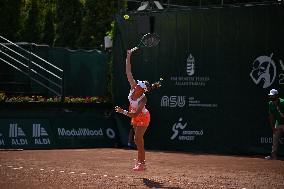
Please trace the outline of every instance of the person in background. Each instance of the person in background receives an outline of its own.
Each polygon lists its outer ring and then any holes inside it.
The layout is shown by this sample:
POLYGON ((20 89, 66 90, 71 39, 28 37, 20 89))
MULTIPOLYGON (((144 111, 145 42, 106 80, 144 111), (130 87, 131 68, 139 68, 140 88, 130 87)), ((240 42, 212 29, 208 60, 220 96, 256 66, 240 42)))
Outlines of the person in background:
POLYGON ((131 50, 127 50, 126 65, 126 75, 131 88, 128 97, 130 105, 129 106, 129 111, 125 110, 118 106, 115 107, 115 111, 131 118, 131 124, 134 130, 134 141, 136 145, 138 153, 137 161, 134 166, 133 171, 142 171, 146 169, 145 158, 144 139, 144 135, 149 125, 150 121, 150 112, 146 108, 147 98, 145 94, 147 92, 149 92, 161 86, 161 82, 156 82, 151 84, 147 81, 142 81, 138 80, 136 81, 133 77, 131 69, 131 65, 130 61, 132 52, 131 50))
POLYGON ((269 104, 268 102, 269 108, 269 123, 272 129, 273 135, 273 141, 271 155, 264 158, 269 160, 273 160, 277 159, 277 153, 278 149, 279 141, 281 135, 284 131, 284 99, 280 98, 277 90, 276 89, 272 89, 268 95, 269 97, 269 104))

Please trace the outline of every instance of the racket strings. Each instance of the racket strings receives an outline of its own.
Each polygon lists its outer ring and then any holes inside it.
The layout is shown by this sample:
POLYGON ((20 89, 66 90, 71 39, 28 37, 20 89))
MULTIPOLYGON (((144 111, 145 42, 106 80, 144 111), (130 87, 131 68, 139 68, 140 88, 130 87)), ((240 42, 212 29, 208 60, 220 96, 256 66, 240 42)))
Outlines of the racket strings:
POLYGON ((142 42, 145 47, 150 47, 158 45, 159 41, 160 41, 158 37, 154 35, 147 35, 147 36, 143 38, 142 42))

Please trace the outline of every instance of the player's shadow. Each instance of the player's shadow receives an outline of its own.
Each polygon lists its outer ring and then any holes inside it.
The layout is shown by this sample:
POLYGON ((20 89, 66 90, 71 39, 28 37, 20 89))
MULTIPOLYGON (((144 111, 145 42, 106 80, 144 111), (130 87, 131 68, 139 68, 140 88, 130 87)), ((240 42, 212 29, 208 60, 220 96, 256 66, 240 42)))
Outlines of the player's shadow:
POLYGON ((163 186, 163 183, 159 182, 156 182, 146 178, 143 178, 143 182, 147 187, 152 188, 163 188, 178 189, 182 189, 179 187, 171 187, 163 186))

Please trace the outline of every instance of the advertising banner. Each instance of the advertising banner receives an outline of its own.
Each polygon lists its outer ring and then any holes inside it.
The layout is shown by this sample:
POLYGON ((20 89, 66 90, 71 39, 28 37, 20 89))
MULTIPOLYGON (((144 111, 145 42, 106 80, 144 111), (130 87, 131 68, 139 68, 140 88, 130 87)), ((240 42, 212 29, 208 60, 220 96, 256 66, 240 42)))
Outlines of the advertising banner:
POLYGON ((120 137, 113 116, 105 110, 100 108, 90 110, 72 111, 57 111, 54 109, 43 108, 39 111, 41 112, 29 110, 21 111, 17 109, 10 108, 6 113, 1 112, 0 121, 0 149, 43 149, 66 148, 82 148, 105 147, 117 147, 120 143, 119 139, 120 137), (10 116, 14 114, 14 118, 10 116))
MULTIPOLYGON (((242 6, 212 8, 195 8, 179 11, 152 12, 147 16, 154 18, 153 31, 161 37, 158 47, 144 48, 134 52, 131 58, 132 70, 135 79, 152 81, 157 81, 161 76, 164 80, 161 88, 148 94, 147 108, 151 111, 151 123, 145 135, 145 144, 147 148, 156 149, 212 152, 228 153, 257 154, 270 153, 272 142, 272 132, 267 120, 268 112, 268 100, 267 95, 272 88, 278 88, 280 96, 284 97, 284 89, 282 85, 284 80, 284 66, 283 62, 284 54, 283 44, 284 38, 283 33, 284 7, 280 4, 272 4, 268 5, 242 6)), ((114 43, 114 71, 113 90, 115 103, 124 107, 128 107, 128 101, 127 96, 130 88, 125 75, 125 61, 126 49, 132 48, 141 37, 139 22, 141 14, 130 14, 130 19, 126 20, 120 15, 116 16, 117 26, 116 35, 114 43)), ((280 142, 280 153, 283 153, 283 142, 280 142)))
POLYGON ((49 148, 54 147, 55 143, 53 134, 52 129, 50 126, 49 120, 45 119, 0 119, 0 146, 3 148, 49 148))

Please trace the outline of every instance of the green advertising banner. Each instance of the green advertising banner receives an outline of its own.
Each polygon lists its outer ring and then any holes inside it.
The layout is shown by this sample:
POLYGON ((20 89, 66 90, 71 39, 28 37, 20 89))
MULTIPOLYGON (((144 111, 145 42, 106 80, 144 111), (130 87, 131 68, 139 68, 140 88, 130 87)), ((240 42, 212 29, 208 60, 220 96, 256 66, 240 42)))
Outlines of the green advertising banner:
POLYGON ((55 144, 51 126, 50 125, 49 120, 45 119, 0 119, 0 146, 4 148, 27 148, 25 147, 32 148, 49 148, 54 147, 55 144))
POLYGON ((92 109, 88 108, 84 109, 73 108, 69 105, 68 108, 57 108, 51 103, 49 107, 43 106, 42 107, 38 106, 28 109, 21 109, 17 108, 17 105, 9 107, 6 111, 2 109, 0 119, 0 149, 43 149, 66 148, 83 148, 106 147, 116 147, 120 145, 120 135, 115 122, 114 117, 110 112, 108 107, 102 108, 102 105, 92 109))
MULTIPOLYGON (((280 96, 284 96, 283 80, 284 38, 284 6, 280 4, 267 4, 251 6, 239 6, 212 8, 193 8, 185 10, 140 13, 140 12, 130 14, 129 20, 124 20, 122 15, 117 15, 114 45, 114 65, 113 88, 114 100, 117 105, 127 108, 129 103, 127 97, 130 88, 125 75, 125 62, 126 50, 135 46, 147 28, 141 29, 141 16, 146 20, 153 16, 155 21, 150 28, 160 36, 160 44, 156 47, 141 49, 133 53, 131 61, 134 78, 141 80, 156 81, 162 76, 164 80, 163 85, 159 90, 148 93, 147 107, 151 113, 151 122, 145 136, 145 144, 147 148, 154 149, 212 152, 241 154, 262 154, 271 152, 272 133, 267 120, 267 95, 272 88, 278 88, 280 96)), ((117 127, 125 127, 130 122, 120 122, 117 127)), ((284 152, 283 146, 280 142, 280 154, 284 152)))
POLYGON ((85 147, 115 147, 118 143, 118 138, 119 138, 117 130, 115 126, 115 121, 111 118, 96 118, 95 116, 86 118, 86 117, 79 115, 67 119, 65 118, 58 118, 53 121, 54 129, 54 134, 56 139, 56 143, 58 147, 68 148, 85 147))

